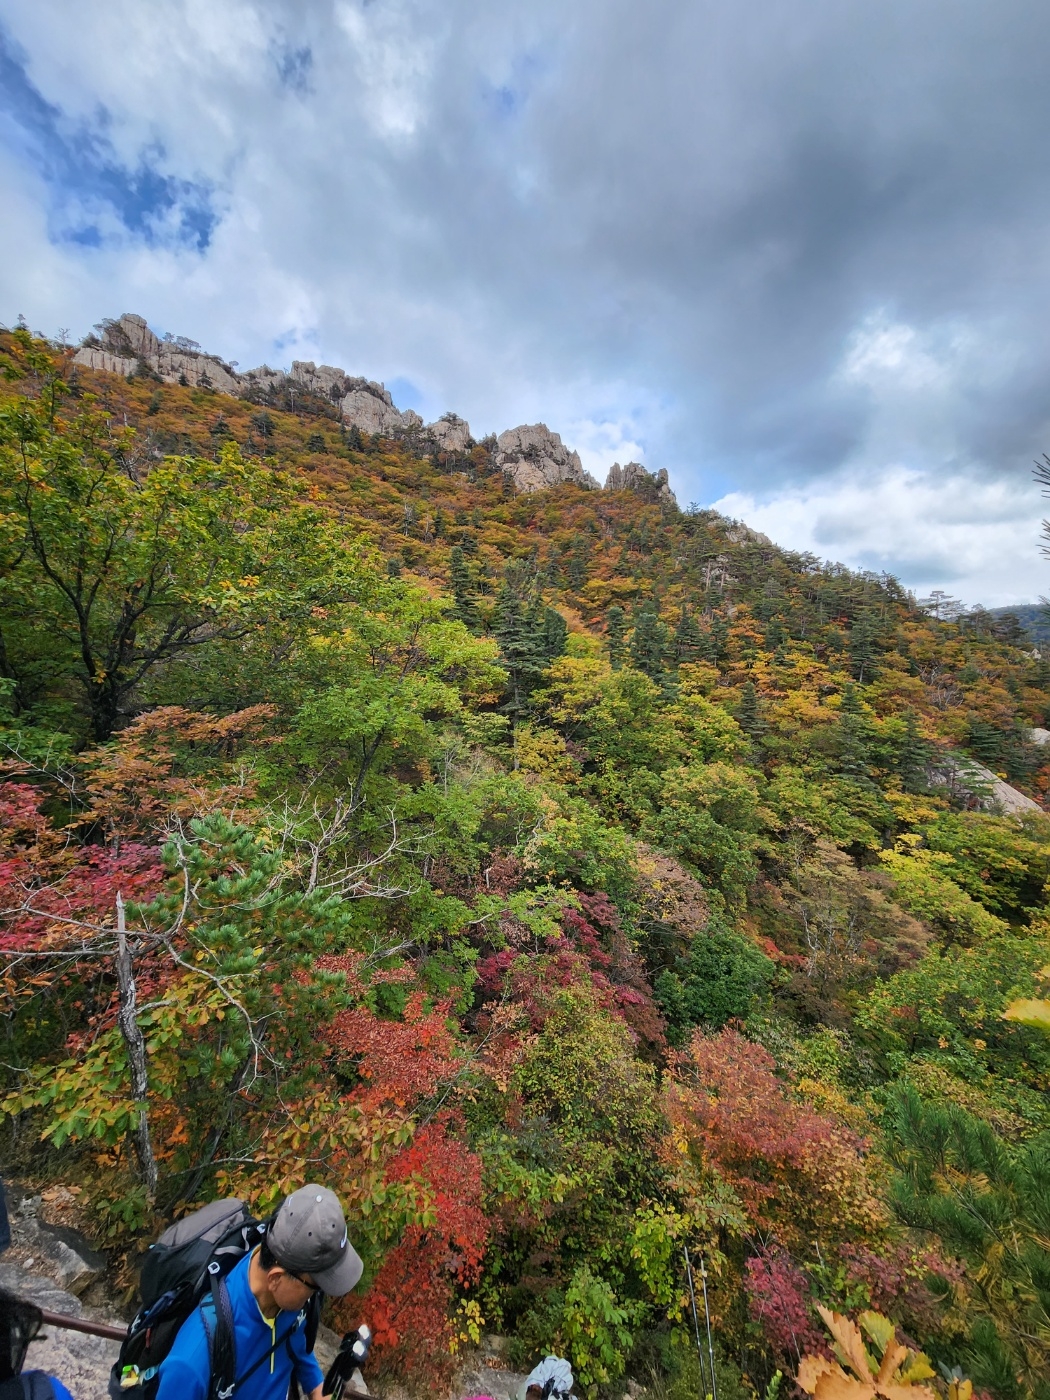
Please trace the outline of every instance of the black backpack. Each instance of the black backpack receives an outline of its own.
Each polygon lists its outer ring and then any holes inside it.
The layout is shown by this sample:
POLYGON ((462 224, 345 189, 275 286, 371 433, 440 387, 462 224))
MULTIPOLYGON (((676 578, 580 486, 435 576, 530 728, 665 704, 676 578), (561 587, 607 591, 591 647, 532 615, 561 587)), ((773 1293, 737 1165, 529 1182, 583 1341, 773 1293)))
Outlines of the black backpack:
POLYGON ((290 1328, 275 1340, 274 1346, 241 1376, 237 1375, 232 1309, 225 1283, 226 1275, 265 1238, 266 1223, 254 1220, 241 1200, 234 1198, 210 1203, 167 1229, 151 1247, 140 1276, 141 1306, 128 1331, 110 1375, 109 1388, 110 1400, 152 1400, 159 1385, 159 1368, 174 1343, 178 1331, 196 1308, 201 1307, 211 1356, 210 1396, 215 1400, 228 1400, 237 1387, 302 1325, 306 1325, 307 1350, 313 1349, 320 1317, 321 1298, 316 1292, 290 1328))

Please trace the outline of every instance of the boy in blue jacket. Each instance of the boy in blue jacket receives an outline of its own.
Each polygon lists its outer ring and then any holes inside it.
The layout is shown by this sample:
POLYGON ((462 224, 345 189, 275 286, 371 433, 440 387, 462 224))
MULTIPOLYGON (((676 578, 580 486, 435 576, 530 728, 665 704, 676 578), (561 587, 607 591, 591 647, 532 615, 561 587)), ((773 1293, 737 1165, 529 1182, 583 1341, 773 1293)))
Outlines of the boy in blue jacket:
MULTIPOLYGON (((246 1377, 236 1390, 236 1400, 286 1400, 293 1373, 308 1400, 321 1400, 323 1374, 312 1353, 306 1350, 305 1308, 315 1290, 337 1298, 350 1291, 360 1279, 364 1265, 348 1240, 343 1210, 335 1193, 319 1185, 305 1185, 284 1200, 262 1244, 234 1268, 225 1281, 233 1314, 237 1378, 246 1377)), ((211 1373, 209 1335, 215 1332, 214 1312, 207 1299, 184 1323, 160 1369, 156 1400, 209 1400, 211 1373)))

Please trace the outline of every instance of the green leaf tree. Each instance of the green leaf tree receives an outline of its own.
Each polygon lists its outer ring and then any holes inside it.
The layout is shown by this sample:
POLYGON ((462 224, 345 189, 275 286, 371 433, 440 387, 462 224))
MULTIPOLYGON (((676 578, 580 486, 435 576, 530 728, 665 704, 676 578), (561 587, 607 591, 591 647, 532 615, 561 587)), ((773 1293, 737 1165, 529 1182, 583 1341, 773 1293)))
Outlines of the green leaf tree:
POLYGON ((148 468, 139 461, 131 431, 111 432, 107 418, 89 405, 69 419, 53 415, 46 400, 23 398, 0 407, 0 512, 3 522, 0 568, 0 627, 3 658, 16 700, 25 708, 63 691, 55 669, 73 683, 95 741, 106 741, 134 709, 137 690, 160 666, 210 643, 243 637, 265 618, 293 627, 364 592, 367 573, 359 550, 336 540, 330 518, 298 501, 290 479, 256 463, 244 462, 234 444, 224 444, 218 463, 191 457, 166 459, 148 468))

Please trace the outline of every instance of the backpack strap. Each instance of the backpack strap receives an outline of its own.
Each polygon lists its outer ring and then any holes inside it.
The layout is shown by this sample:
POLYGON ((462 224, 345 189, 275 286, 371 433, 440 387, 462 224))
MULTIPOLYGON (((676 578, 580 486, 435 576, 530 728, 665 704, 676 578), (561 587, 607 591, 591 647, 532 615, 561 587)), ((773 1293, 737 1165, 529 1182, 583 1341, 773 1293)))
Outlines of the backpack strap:
POLYGON ((207 1308, 202 1306, 201 1313, 207 1337, 210 1360, 209 1400, 228 1400, 235 1386, 236 1364, 236 1347, 232 1307, 220 1266, 217 1261, 211 1261, 207 1270, 210 1287, 210 1297, 205 1299, 205 1303, 210 1301, 215 1317, 215 1333, 211 1333, 207 1320, 207 1308))
POLYGON ((209 1268, 211 1295, 205 1298, 201 1306, 201 1314, 211 1358, 209 1400, 230 1400, 236 1390, 285 1344, 294 1368, 295 1358, 290 1345, 291 1337, 307 1319, 307 1309, 300 1311, 292 1325, 241 1375, 236 1376, 236 1355, 232 1307, 226 1287, 218 1266, 213 1263, 209 1268), (216 1321, 215 1333, 209 1326, 207 1314, 214 1310, 216 1321))
POLYGON ((290 1346, 290 1339, 293 1333, 297 1331, 303 1320, 303 1314, 300 1313, 290 1328, 261 1356, 241 1375, 234 1381, 228 1392, 220 1392, 218 1400, 228 1400, 233 1391, 240 1386, 266 1361, 283 1345, 287 1344, 290 1357, 293 1363, 293 1369, 295 1359, 290 1346))

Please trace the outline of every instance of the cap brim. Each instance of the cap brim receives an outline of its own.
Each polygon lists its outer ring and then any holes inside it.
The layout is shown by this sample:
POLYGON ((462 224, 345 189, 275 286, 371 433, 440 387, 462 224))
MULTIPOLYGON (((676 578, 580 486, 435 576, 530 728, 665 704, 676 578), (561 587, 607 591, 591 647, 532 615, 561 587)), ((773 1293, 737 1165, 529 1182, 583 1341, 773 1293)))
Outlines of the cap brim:
POLYGON ((363 1262, 353 1247, 348 1241, 337 1263, 324 1271, 312 1271, 313 1280, 325 1295, 332 1297, 339 1297, 351 1291, 359 1281, 363 1272, 363 1262))

